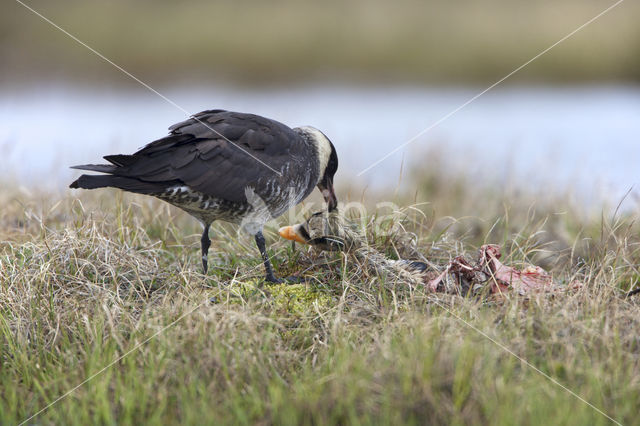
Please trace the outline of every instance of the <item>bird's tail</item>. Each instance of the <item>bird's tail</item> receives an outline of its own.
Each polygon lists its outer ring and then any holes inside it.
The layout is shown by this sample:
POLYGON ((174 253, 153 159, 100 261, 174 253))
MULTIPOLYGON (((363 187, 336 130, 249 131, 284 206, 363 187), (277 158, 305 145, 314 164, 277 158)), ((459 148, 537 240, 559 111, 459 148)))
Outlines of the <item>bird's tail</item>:
POLYGON ((163 188, 159 187, 157 183, 146 182, 133 178, 109 175, 81 175, 78 179, 71 183, 69 187, 74 188, 93 189, 107 187, 113 187, 132 192, 144 194, 152 194, 162 192, 163 188))

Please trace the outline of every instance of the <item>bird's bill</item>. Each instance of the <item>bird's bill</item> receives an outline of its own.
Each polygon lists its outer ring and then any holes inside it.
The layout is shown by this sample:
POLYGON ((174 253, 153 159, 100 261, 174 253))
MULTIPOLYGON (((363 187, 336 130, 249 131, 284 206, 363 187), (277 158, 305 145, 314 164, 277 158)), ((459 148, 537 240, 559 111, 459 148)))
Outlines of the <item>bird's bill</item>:
POLYGON ((337 207, 338 201, 332 183, 330 183, 326 186, 321 187, 321 191, 326 203, 328 204, 328 211, 334 211, 337 207))
POLYGON ((286 226, 279 229, 279 235, 285 239, 294 241, 305 244, 309 243, 299 235, 296 231, 295 226, 286 226))

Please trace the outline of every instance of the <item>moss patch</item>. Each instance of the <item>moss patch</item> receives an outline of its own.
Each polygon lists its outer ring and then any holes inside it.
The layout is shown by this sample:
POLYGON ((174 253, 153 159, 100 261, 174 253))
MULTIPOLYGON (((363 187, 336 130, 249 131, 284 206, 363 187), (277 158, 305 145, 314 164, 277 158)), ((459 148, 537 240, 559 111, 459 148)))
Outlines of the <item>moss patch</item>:
POLYGON ((271 284, 266 287, 266 291, 271 295, 276 314, 286 312, 293 315, 312 315, 318 311, 323 311, 327 309, 331 301, 331 297, 321 292, 314 288, 309 284, 291 284, 284 283, 280 284, 271 284))

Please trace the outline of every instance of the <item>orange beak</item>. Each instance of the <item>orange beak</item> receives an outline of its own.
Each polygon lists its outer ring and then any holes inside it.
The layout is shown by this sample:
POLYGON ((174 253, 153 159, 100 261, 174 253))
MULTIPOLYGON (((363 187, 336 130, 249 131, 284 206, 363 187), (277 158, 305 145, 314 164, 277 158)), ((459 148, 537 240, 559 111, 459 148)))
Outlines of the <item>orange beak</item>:
POLYGON ((295 230, 294 226, 286 226, 279 229, 279 235, 284 238, 290 240, 305 244, 309 244, 295 232, 295 230))

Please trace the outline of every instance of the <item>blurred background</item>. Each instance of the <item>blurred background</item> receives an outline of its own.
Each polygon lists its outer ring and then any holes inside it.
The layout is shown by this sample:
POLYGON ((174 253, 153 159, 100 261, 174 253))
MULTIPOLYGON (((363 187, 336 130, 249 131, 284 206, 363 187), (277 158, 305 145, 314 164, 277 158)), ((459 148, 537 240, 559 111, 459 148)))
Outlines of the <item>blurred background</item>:
MULTIPOLYGON (((408 141, 614 3, 601 0, 536 1, 508 0, 469 1, 370 0, 307 2, 290 0, 200 1, 57 1, 29 0, 28 5, 189 112, 218 108, 256 113, 296 126, 310 124, 324 131, 336 145, 341 161, 337 190, 342 193, 397 191, 419 192, 421 173, 436 173, 445 187, 449 178, 492 186, 501 191, 537 190, 540 195, 568 191, 592 207, 606 199, 615 201, 640 181, 640 25, 640 3, 627 0, 373 168, 360 173, 396 147, 408 141)), ((130 153, 165 134, 168 126, 184 119, 184 112, 141 85, 14 0, 6 0, 0 18, 0 153, 1 185, 63 191, 76 173, 69 165, 100 162, 103 154, 130 153)), ((636 189, 629 199, 638 200, 636 189)))

